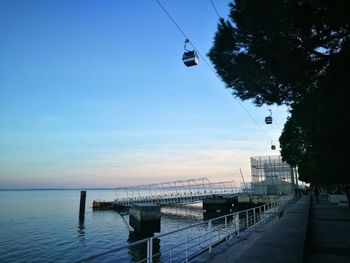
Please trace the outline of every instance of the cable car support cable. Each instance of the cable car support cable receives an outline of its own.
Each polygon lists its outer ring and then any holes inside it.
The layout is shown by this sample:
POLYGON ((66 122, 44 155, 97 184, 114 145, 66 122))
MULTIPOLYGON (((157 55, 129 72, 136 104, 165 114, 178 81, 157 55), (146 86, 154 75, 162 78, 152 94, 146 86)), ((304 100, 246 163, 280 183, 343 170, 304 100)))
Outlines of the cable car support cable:
POLYGON ((217 9, 212 0, 210 0, 210 2, 216 13, 220 20, 222 18, 219 13, 217 9))
MULTIPOLYGON (((159 6, 173 23, 179 31, 182 34, 186 41, 191 44, 193 48, 205 63, 208 67, 223 84, 225 87, 226 85, 225 84, 214 69, 213 68, 206 59, 199 51, 195 46, 188 36, 186 35, 182 29, 175 20, 169 13, 162 4, 159 0, 155 0, 158 4, 159 6)), ((242 103, 237 97, 233 96, 233 98, 237 101, 240 106, 248 115, 267 138, 271 141, 273 141, 273 140, 259 124, 249 111, 248 111, 242 103)), ((233 95, 232 93, 229 94, 233 95)))

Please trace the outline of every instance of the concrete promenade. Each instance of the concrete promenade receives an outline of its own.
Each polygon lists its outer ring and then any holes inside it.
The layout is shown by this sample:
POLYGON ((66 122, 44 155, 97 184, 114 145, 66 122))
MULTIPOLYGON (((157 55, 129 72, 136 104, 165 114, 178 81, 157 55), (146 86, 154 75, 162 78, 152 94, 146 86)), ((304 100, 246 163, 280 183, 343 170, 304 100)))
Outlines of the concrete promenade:
POLYGON ((265 232, 259 233, 253 233, 247 236, 240 237, 238 241, 233 242, 225 247, 217 248, 216 252, 204 260, 199 260, 196 262, 209 262, 218 263, 224 262, 257 263, 291 262, 295 263, 304 262, 310 263, 341 262, 350 262, 350 209, 347 207, 340 207, 336 204, 329 203, 327 194, 320 194, 320 203, 316 203, 313 196, 303 196, 294 203, 288 206, 283 216, 265 232))
POLYGON ((350 262, 350 207, 340 207, 336 204, 329 203, 327 194, 320 194, 320 203, 316 203, 315 199, 312 201, 308 232, 305 249, 304 258, 304 262, 309 263, 319 263, 334 262, 341 263, 350 262))

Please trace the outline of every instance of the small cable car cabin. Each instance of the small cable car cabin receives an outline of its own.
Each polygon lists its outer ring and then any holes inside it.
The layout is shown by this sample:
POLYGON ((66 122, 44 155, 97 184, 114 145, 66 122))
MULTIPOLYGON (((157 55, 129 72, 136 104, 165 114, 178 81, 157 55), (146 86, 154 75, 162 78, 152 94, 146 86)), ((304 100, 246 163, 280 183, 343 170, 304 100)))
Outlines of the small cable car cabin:
POLYGON ((268 124, 272 124, 272 113, 271 109, 269 109, 270 115, 265 118, 265 123, 268 124))
POLYGON ((194 66, 199 64, 199 59, 196 51, 194 50, 188 50, 186 46, 190 41, 187 39, 185 39, 184 46, 184 51, 185 49, 183 56, 182 61, 183 59, 184 64, 188 67, 194 66))
POLYGON ((193 66, 198 65, 199 61, 198 56, 196 52, 197 51, 191 50, 193 51, 185 51, 182 59, 184 63, 187 67, 189 67, 193 66))
POLYGON ((265 116, 265 123, 268 124, 272 124, 272 117, 271 116, 267 116, 266 118, 265 116))
POLYGON ((271 145, 271 150, 276 150, 276 146, 275 145, 271 145))

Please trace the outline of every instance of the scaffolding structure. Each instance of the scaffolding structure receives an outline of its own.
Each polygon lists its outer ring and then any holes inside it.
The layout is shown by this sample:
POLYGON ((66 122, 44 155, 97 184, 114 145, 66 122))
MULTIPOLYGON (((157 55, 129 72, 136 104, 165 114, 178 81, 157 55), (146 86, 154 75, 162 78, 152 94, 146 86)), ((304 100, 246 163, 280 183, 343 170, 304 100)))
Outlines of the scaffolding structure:
POLYGON ((282 161, 282 157, 278 155, 276 156, 266 156, 252 157, 250 158, 251 166, 251 173, 254 193, 261 194, 287 194, 294 191, 295 185, 295 176, 292 167, 287 163, 282 161))

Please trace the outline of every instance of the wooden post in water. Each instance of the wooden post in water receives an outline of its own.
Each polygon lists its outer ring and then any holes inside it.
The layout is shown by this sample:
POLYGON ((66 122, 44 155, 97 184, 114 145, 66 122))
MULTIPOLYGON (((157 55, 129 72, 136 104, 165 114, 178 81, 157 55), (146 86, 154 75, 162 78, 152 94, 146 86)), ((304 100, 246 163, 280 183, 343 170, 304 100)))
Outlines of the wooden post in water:
POLYGON ((80 204, 79 215, 79 219, 80 221, 84 221, 85 212, 86 196, 86 191, 81 191, 80 194, 80 204))

